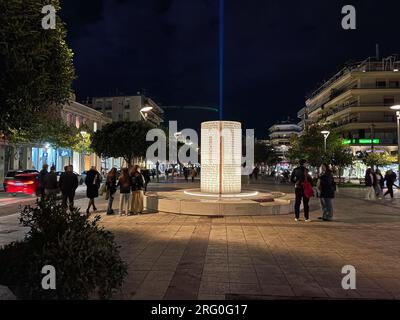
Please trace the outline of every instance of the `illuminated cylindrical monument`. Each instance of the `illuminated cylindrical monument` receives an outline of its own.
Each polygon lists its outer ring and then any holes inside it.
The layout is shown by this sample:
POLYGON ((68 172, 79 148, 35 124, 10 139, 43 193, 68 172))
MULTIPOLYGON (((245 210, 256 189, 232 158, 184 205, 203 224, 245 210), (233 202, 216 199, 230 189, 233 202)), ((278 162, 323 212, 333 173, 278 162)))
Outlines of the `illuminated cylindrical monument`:
POLYGON ((230 121, 210 121, 201 123, 201 192, 219 194, 232 194, 241 192, 241 168, 242 144, 241 123, 230 121))

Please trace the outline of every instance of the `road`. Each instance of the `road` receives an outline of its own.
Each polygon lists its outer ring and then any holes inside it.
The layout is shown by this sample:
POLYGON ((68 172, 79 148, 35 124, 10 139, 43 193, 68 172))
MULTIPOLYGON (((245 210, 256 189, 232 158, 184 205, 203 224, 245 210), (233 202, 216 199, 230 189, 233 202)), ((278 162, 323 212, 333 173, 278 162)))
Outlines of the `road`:
MULTIPOLYGON (((14 196, 10 194, 4 192, 0 192, 0 217, 9 215, 17 213, 20 211, 21 206, 25 205, 34 204, 36 200, 36 196, 32 195, 21 194, 17 194, 14 196)), ((79 186, 76 193, 76 199, 80 199, 85 197, 86 187, 84 186, 79 186)))

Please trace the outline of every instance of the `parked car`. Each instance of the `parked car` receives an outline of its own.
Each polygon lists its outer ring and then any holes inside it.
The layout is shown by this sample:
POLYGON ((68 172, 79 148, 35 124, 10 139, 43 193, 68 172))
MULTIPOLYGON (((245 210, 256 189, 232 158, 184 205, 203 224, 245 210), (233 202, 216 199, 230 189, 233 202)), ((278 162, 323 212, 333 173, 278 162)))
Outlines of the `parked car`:
POLYGON ((12 170, 8 171, 4 179, 3 183, 4 191, 7 192, 6 188, 7 188, 8 181, 13 180, 14 180, 16 175, 18 174, 27 173, 38 173, 38 171, 36 170, 31 169, 27 170, 12 170))
POLYGON ((31 194, 29 195, 35 194, 38 188, 38 177, 39 173, 36 171, 31 172, 17 172, 13 178, 4 181, 5 192, 13 194, 22 193, 27 194, 31 194))
POLYGON ((24 173, 23 172, 22 170, 11 170, 13 171, 8 171, 4 179, 3 183, 4 191, 7 192, 6 190, 7 186, 7 182, 10 180, 14 180, 15 175, 20 173, 24 173))

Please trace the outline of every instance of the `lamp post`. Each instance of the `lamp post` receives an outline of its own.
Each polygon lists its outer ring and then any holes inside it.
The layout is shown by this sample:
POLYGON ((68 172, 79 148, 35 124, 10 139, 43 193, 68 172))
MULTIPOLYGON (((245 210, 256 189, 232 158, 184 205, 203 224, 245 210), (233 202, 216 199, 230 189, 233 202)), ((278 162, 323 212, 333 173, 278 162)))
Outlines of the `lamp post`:
POLYGON ((81 165, 81 172, 82 172, 86 171, 84 169, 85 158, 84 160, 85 146, 85 137, 87 133, 87 132, 82 130, 81 132, 80 130, 80 133, 82 137, 82 148, 81 165))
POLYGON ((147 121, 147 113, 153 109, 153 107, 151 106, 146 106, 148 107, 144 107, 139 110, 140 113, 144 120, 147 121))
POLYGON ((389 108, 396 111, 397 125, 397 133, 398 151, 398 178, 400 178, 399 175, 400 177, 400 105, 395 105, 389 108))
POLYGON ((323 134, 324 138, 324 151, 326 154, 327 148, 327 139, 330 134, 330 131, 326 130, 322 131, 321 130, 321 134, 323 134))

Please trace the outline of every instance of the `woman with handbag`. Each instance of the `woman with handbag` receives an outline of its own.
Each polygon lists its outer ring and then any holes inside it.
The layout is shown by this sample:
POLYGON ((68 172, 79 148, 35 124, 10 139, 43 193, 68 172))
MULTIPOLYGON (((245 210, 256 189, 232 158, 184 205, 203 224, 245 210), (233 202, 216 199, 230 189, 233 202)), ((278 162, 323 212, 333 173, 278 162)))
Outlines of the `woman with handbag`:
POLYGON ((101 179, 102 181, 100 174, 96 169, 94 166, 87 172, 85 183, 87 187, 87 198, 89 198, 88 208, 86 210, 87 217, 91 216, 90 215, 90 209, 93 205, 93 211, 97 211, 94 200, 96 198, 99 196, 99 190, 101 183, 101 179))
POLYGON ((299 161, 300 166, 294 169, 291 175, 291 181, 295 186, 295 207, 294 205, 295 213, 295 221, 298 222, 300 217, 300 210, 301 202, 303 202, 304 213, 305 221, 310 222, 311 220, 309 216, 309 199, 314 196, 312 185, 312 179, 308 172, 307 167, 306 169, 307 161, 303 159, 299 161))
POLYGON ((131 176, 131 189, 132 187, 131 199, 130 214, 134 215, 141 214, 143 210, 143 192, 145 181, 140 169, 139 165, 135 165, 132 170, 131 176))

